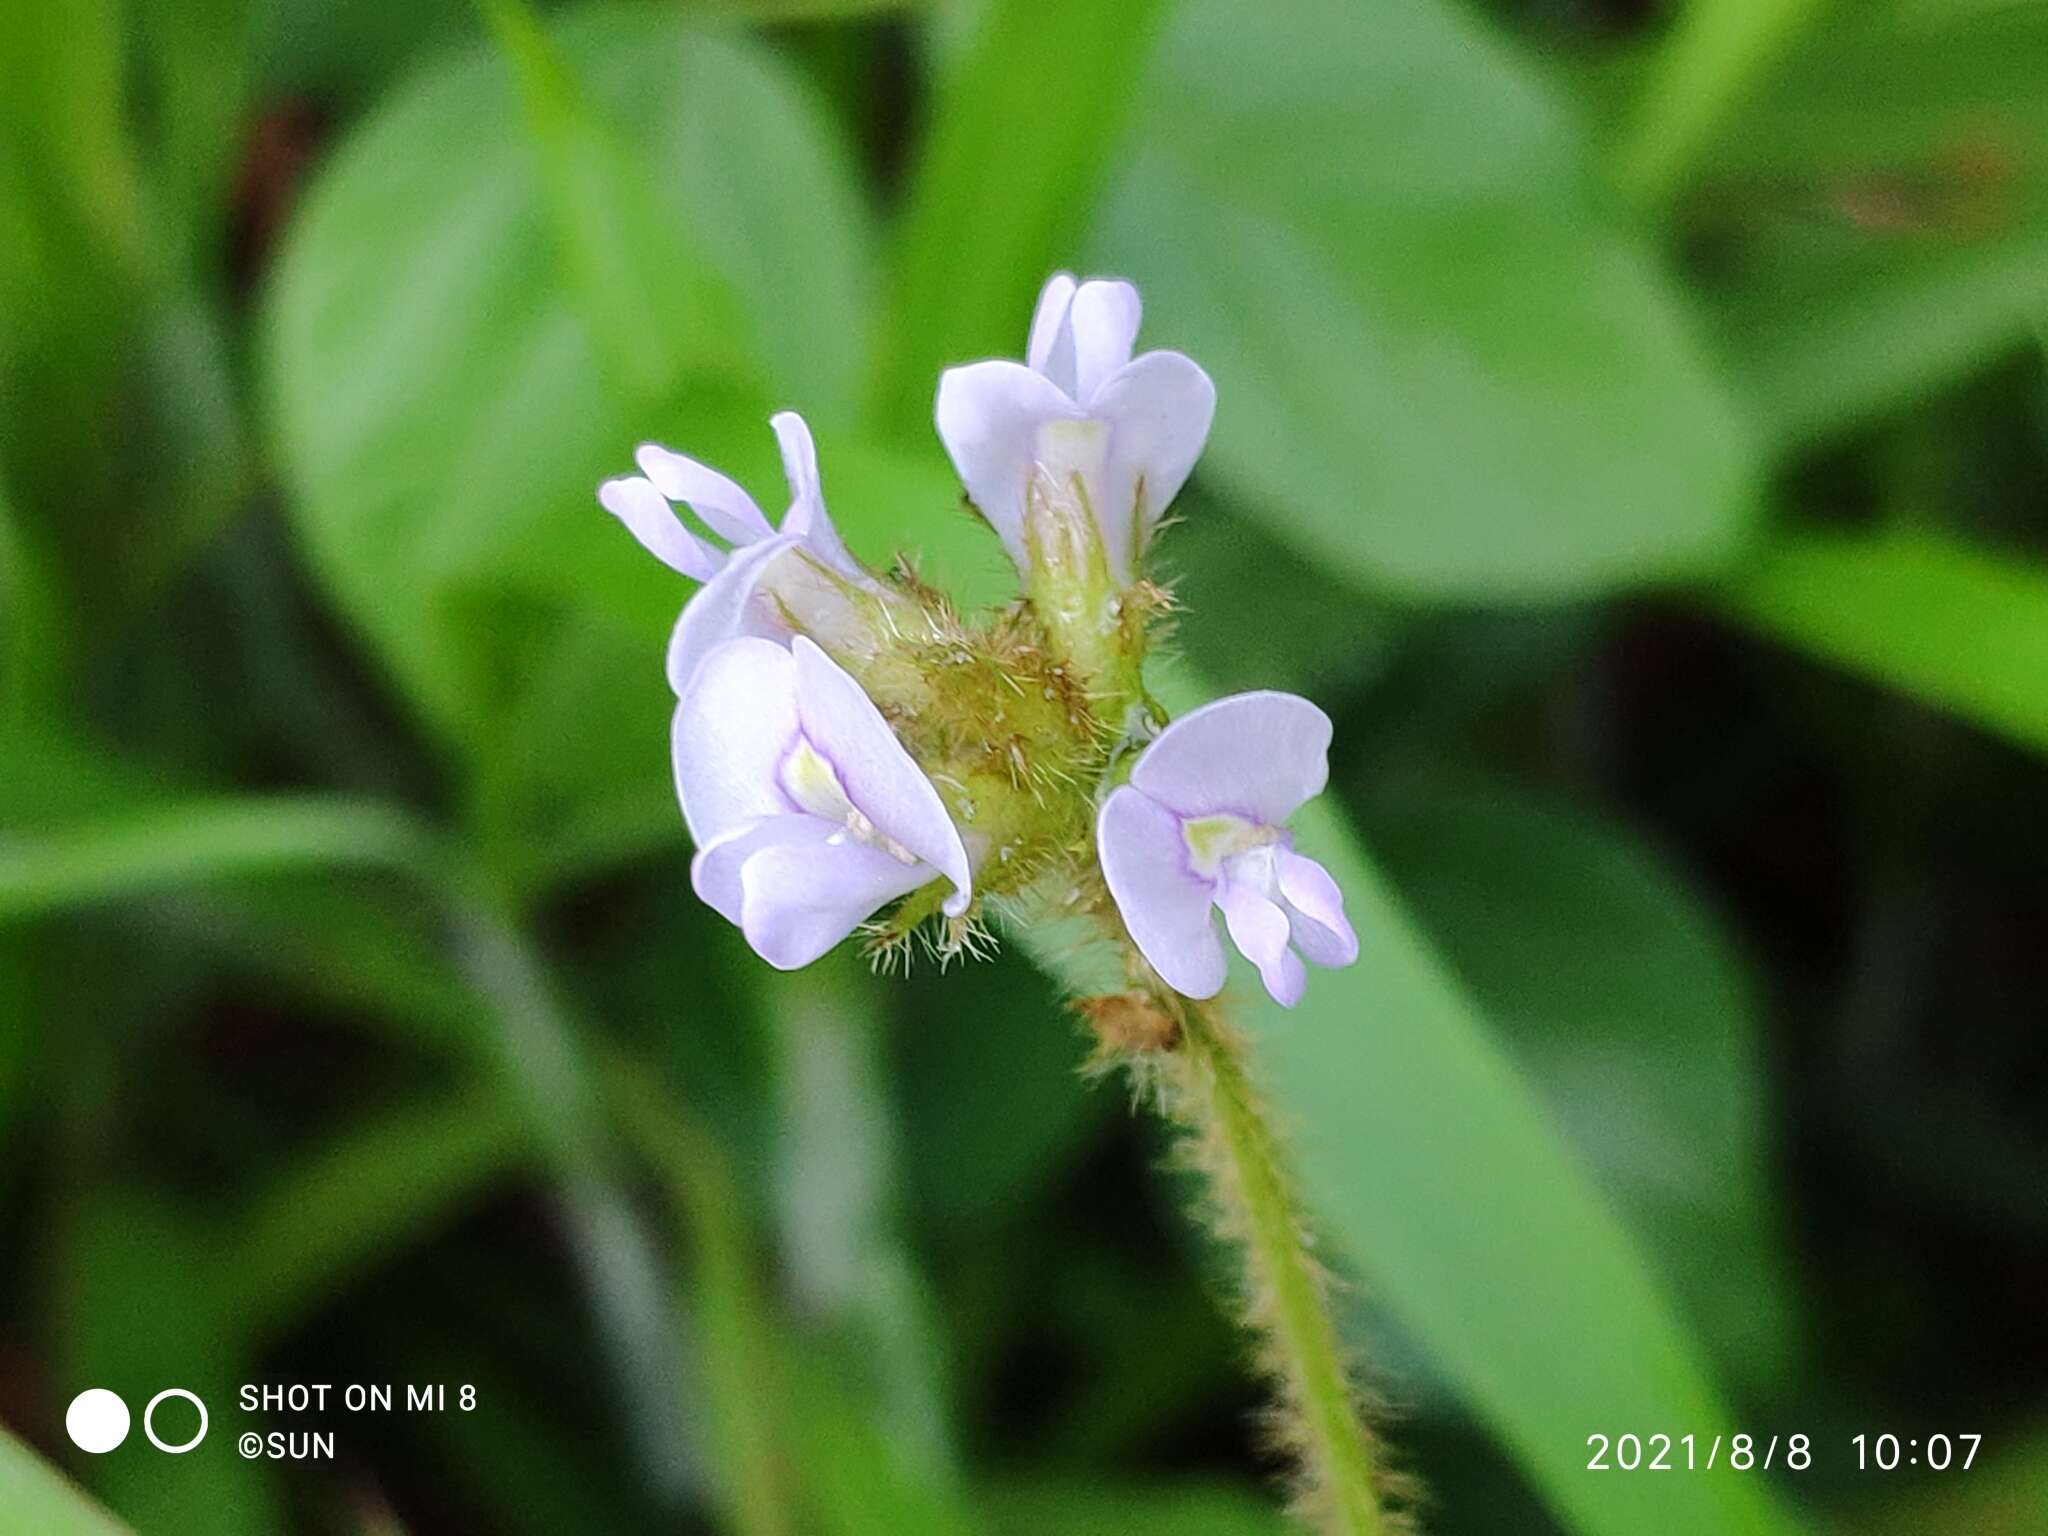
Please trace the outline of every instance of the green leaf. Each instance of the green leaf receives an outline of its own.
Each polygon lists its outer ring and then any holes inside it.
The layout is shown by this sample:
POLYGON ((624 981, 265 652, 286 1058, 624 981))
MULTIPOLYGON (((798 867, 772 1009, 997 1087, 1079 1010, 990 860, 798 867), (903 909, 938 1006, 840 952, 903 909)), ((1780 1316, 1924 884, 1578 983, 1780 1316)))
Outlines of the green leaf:
POLYGON ((2048 308, 2048 95, 2039 86, 2048 61, 2048 18, 2035 7, 1882 8, 1820 29, 1720 134, 1703 167, 1693 222, 1718 251, 1716 296, 1732 362, 1772 440, 1787 447, 1849 427, 1874 412, 1899 408, 2024 343, 2048 308))
POLYGON ((153 157, 162 213, 192 257, 209 264, 224 237, 229 208, 228 185, 245 145, 242 124, 247 110, 257 7, 252 0, 145 0, 138 8, 142 43, 138 51, 151 86, 153 157))
POLYGON ((906 1236, 895 1125, 899 1117, 882 1072, 883 1024, 865 968, 844 953, 800 974, 777 979, 766 992, 764 1009, 779 1047, 776 1157, 773 1192, 785 1285, 796 1310, 829 1339, 869 1416, 897 1453, 935 1482, 952 1475, 956 1462, 939 1329, 929 1283, 906 1236))
MULTIPOLYGON (((558 104, 538 114, 569 138, 552 205, 507 68, 490 58, 461 57, 401 91, 329 164, 291 234, 268 310, 268 365, 282 463, 317 571, 434 722, 514 786, 496 794, 506 841, 551 842, 559 809, 521 802, 554 775, 549 753, 596 762, 585 736, 520 716, 523 696, 566 643, 581 647, 583 699, 611 745, 660 740, 667 709, 656 640, 687 591, 595 507, 597 481, 627 469, 636 441, 669 438, 766 493, 780 482, 765 419, 773 402, 830 421, 850 416, 861 367, 870 223, 815 105, 749 40, 637 7, 579 13, 551 34, 592 122, 558 104), (682 357, 677 390, 646 411, 614 406, 589 317, 604 295, 605 252, 645 234, 644 192, 693 258, 733 294, 732 326, 708 353, 682 357), (636 182, 605 145, 640 156, 649 177, 636 182), (565 234, 586 254, 573 270, 560 259, 565 234), (564 177, 581 201, 561 212, 564 177)), ((611 826, 647 782, 637 767, 617 768, 604 796, 582 795, 582 813, 611 826)), ((625 346, 623 310, 606 309, 598 328, 625 346)))
MULTIPOLYGON (((176 1531, 201 1536, 263 1536, 281 1529, 283 1494, 273 1466, 232 1455, 230 1436, 236 1383, 246 1380, 255 1360, 232 1352, 200 1215, 160 1185, 125 1183, 88 1184, 55 1226, 63 1239, 52 1257, 63 1305, 54 1320, 58 1379, 104 1386, 125 1398, 137 1419, 122 1451, 95 1458, 85 1471, 96 1494, 141 1532, 176 1531), (190 1456, 159 1454, 141 1438, 143 1405, 171 1384, 183 1387, 209 1405, 209 1439, 190 1456)), ((167 1404, 157 1423, 166 1438, 198 1427, 189 1405, 167 1404)))
POLYGON ((1116 1110, 1113 1094, 1076 1090, 1077 1030, 1061 1026, 1061 998, 1018 956, 940 973, 914 970, 905 983, 896 1043, 903 1083, 902 1126, 906 1147, 905 1172, 925 1223, 967 1242, 1016 1216, 1020 1204, 1071 1165, 1085 1140, 1116 1110), (982 1021, 975 1029, 962 1029, 961 1019, 982 1021))
POLYGON ((13 1536, 125 1536, 129 1529, 94 1503, 79 1489, 0 1424, 0 1512, 0 1524, 13 1536))
POLYGON ((990 1517, 990 1536, 1088 1536, 1113 1530, 1120 1536, 1298 1536, 1301 1528, 1277 1513, 1268 1501, 1243 1490, 1194 1486, 1113 1486, 1048 1484, 1004 1489, 983 1498, 990 1517))
POLYGON ((281 797, 266 801, 232 800, 180 803, 96 819, 47 837, 0 842, 0 922, 190 882, 296 868, 342 866, 418 868, 431 847, 420 829, 401 813, 369 802, 281 797))
POLYGON ((1577 1154, 1621 1211, 1726 1374, 1748 1387, 1769 1388, 1785 1363, 1791 1323, 1764 1175, 1756 1014, 1750 988, 1729 940, 1678 877, 1619 828, 1503 784, 1454 780, 1407 793, 1374 795, 1368 824, 1375 849, 1421 925, 1473 993, 1577 1154))
POLYGON ((234 1223, 220 1250, 214 1299, 237 1341, 235 1354, 254 1358, 359 1273, 386 1261, 415 1233, 487 1187, 531 1151, 528 1128, 507 1096, 494 1087, 424 1101, 367 1116, 291 1168, 279 1171, 234 1223))
POLYGON ((1427 0, 1330 0, 1257 8, 1198 0, 1178 12, 1157 72, 1145 87, 1135 156, 1106 202, 1097 261, 1138 281, 1148 302, 1147 341, 1186 350, 1214 375, 1221 403, 1204 469, 1234 491, 1247 513, 1349 580, 1430 598, 1549 599, 1715 567, 1731 556, 1748 526, 1755 471, 1747 429, 1701 352, 1678 293, 1646 244, 1612 222, 1596 203, 1582 134, 1536 75, 1462 14, 1427 0))
POLYGON ((1870 537, 1806 534, 1781 538, 1710 594, 1715 607, 1749 626, 2037 751, 2048 750, 2048 571, 1984 553, 1936 535, 1899 533, 1870 537))
POLYGON ((1110 155, 1133 108, 1163 0, 1134 0, 1106 7, 1095 0, 993 0, 982 8, 964 56, 943 78, 899 228, 891 300, 879 332, 874 403, 879 420, 902 431, 928 430, 937 378, 942 367, 973 358, 1020 354, 1034 298, 1050 272, 1070 261, 1110 155))
POLYGON ((670 1102, 658 1080, 629 1059, 613 1058, 605 1077, 608 1100, 626 1138, 666 1184, 693 1258, 690 1281, 700 1371, 703 1377, 716 1489, 729 1527, 738 1536, 788 1536, 796 1530, 794 1471, 781 1399, 787 1390, 772 1321, 756 1272, 758 1260, 736 1180, 718 1145, 670 1102))
POLYGON ((30 548, 21 536, 4 487, 0 483, 0 716, 16 721, 51 712, 57 702, 58 616, 54 595, 30 548))
POLYGON ((686 362, 713 372, 745 372, 743 360, 721 354, 724 341, 738 330, 734 317, 717 313, 730 299, 661 196, 658 183, 642 154, 591 107, 565 59, 522 0, 485 0, 483 10, 514 73, 527 131, 538 153, 538 169, 564 287, 611 382, 629 414, 652 409, 673 389, 686 362))
POLYGON ((1638 109, 1622 148, 1617 172, 1625 190, 1642 201, 1660 200, 1690 170, 1700 148, 1748 88, 1773 68, 1823 10, 1821 0, 1694 0, 1682 7, 1642 86, 1638 109))

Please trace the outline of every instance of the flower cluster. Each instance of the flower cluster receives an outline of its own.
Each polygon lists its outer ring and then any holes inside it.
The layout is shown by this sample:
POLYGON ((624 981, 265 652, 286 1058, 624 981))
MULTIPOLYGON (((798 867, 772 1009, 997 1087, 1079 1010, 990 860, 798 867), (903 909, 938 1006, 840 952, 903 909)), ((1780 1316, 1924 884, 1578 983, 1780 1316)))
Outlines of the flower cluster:
POLYGON ((1206 999, 1223 987, 1227 966, 1214 914, 1278 1001, 1291 1006, 1304 991, 1304 961, 1340 967, 1358 955, 1337 886, 1320 864, 1295 850, 1285 823, 1325 785, 1331 722, 1313 703, 1263 691, 1221 699, 1168 724, 1144 687, 1143 661, 1166 594, 1143 573, 1150 541, 1201 453, 1215 409, 1214 385, 1196 363, 1174 351, 1133 354, 1142 309, 1134 287, 1057 275, 1046 285, 1029 329, 1025 363, 995 359, 946 370, 936 392, 937 431, 970 497, 1019 568, 1022 595, 995 613, 967 616, 904 567, 878 574, 854 559, 828 518, 810 430, 794 412, 772 418, 792 498, 777 527, 731 478, 665 447, 641 446, 637 475, 605 482, 598 498, 653 555, 703 586, 685 605, 668 648, 674 774, 683 815, 694 840, 693 887, 774 967, 802 967, 863 928, 880 945, 901 942, 930 922, 943 952, 968 945, 986 903, 1028 913, 1036 902, 1090 909, 1123 938, 1135 981, 1206 999))

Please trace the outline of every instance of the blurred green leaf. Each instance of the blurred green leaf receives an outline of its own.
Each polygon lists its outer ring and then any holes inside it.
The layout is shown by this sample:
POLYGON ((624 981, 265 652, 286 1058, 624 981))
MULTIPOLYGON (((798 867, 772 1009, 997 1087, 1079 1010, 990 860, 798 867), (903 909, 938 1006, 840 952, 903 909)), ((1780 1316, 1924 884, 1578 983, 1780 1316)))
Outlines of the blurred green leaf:
POLYGON ((942 367, 977 357, 1020 354, 1033 302, 1048 274, 1069 261, 1121 132, 1139 96, 1136 90, 1164 6, 1161 0, 1130 0, 1106 7, 1095 0, 994 0, 981 8, 963 58, 942 79, 899 228, 891 300, 879 329, 875 407, 880 421, 903 430, 928 429, 937 379, 942 367))
POLYGON ((799 1359, 793 1372, 788 1405, 791 1433, 803 1449, 809 1526, 823 1536, 970 1536, 979 1526, 949 1491, 934 1484, 916 1467, 826 1367, 799 1359))
POLYGON ((1757 1027, 1749 985, 1728 939, 1677 875, 1617 827, 1505 785, 1452 779, 1409 792, 1373 796, 1367 828, 1386 871, 1455 972, 1469 987, 1581 1159, 1623 1213, 1725 1373, 1750 1389, 1769 1390, 1786 1360, 1791 1320, 1764 1180, 1757 1027))
POLYGON ((1823 0, 1689 0, 1680 9, 1644 80, 1634 117, 1621 146, 1617 173, 1626 192, 1647 203, 1667 196, 1688 171, 1702 145, 1748 89, 1753 89, 1826 8, 1823 0))
POLYGON ((18 722, 51 711, 57 699, 57 671, 60 661, 57 645, 58 614, 48 582, 19 531, 4 486, 0 482, 0 717, 18 722))
POLYGON ((383 1030, 417 1054, 448 1058, 469 1053, 479 1035, 479 1001, 452 970, 436 941, 434 904, 426 893, 391 889, 389 883, 330 870, 317 880, 287 874, 188 891, 152 907, 151 918, 179 947, 207 956, 217 971, 233 978, 245 995, 334 1007, 368 1028, 383 1030))
POLYGON ((419 828, 401 813, 371 802, 282 798, 178 803, 96 820, 40 838, 0 843, 0 921, 195 881, 300 867, 418 867, 429 847, 419 828))
POLYGON ((777 1157, 773 1192, 786 1290, 798 1315, 827 1335, 876 1423, 899 1455, 928 1479, 942 1481, 953 1475, 956 1459, 940 1344, 929 1284, 906 1237, 894 1106, 882 1068, 883 1022, 866 974, 854 956, 842 954, 799 975, 776 978, 763 1000, 780 1048, 777 1157))
POLYGON ((1708 291, 1718 294, 1730 352, 1766 432, 1785 445, 1852 426, 1874 412, 1898 408, 1998 354, 2019 348, 2048 308, 2048 91, 2048 16, 2030 6, 1876 7, 1818 30, 1716 139, 1704 165, 1693 218, 1717 249, 1708 291))
POLYGON ((643 1156, 662 1174, 683 1220, 693 1257, 691 1293, 727 1525, 740 1536, 781 1536, 797 1530, 837 1536, 959 1536, 973 1528, 929 1466, 917 1465, 830 1361, 779 1326, 766 1301, 757 1270, 758 1258, 734 1176, 719 1148, 671 1103, 656 1080, 628 1061, 614 1060, 606 1080, 615 1111, 643 1156))
POLYGON ((139 51, 150 89, 153 184, 161 214, 197 260, 210 264, 227 225, 229 184, 244 148, 244 115, 249 107, 256 0, 145 0, 138 8, 139 51))
POLYGON ((256 11, 254 30, 256 74, 271 98, 313 98, 328 106, 350 105, 370 99, 389 79, 480 27, 474 0, 355 0, 341 7, 321 0, 266 0, 256 11))
MULTIPOLYGON (((1934 1475, 1916 1482, 1912 1492, 1897 1491, 1881 1498, 1863 1488, 1855 1516, 1839 1524, 1840 1531, 1855 1536, 2032 1536, 2040 1527, 2042 1510, 2048 1509, 2048 1426, 2037 1422, 1988 1435, 1965 1480, 1959 1482, 1934 1475)), ((1957 1467, 1966 1447, 1954 1442, 1957 1467)))
POLYGON ((1852 427, 1875 413, 1903 406, 1996 357, 2025 347, 2034 316, 2048 306, 2048 223, 1974 243, 1910 242, 1915 248, 1884 250, 1882 236, 1859 253, 1814 251, 1792 241, 1751 291, 1730 300, 1726 312, 1737 370, 1772 430, 1786 444, 1852 427))
MULTIPOLYGON (((213 242, 196 249, 181 220, 191 216, 179 161, 191 144, 153 144, 132 125, 131 96, 154 97, 166 130, 184 108, 190 61, 156 29, 140 45, 126 7, 86 0, 75 7, 26 9, 12 22, 0 61, 0 442, 21 539, 55 600, 95 620, 67 631, 74 666, 90 664, 120 633, 117 622, 135 597, 156 585, 220 519, 242 487, 242 442, 221 317, 196 269, 210 264, 213 242), (149 70, 156 91, 135 88, 149 70)), ((194 92, 216 108, 225 90, 213 82, 194 92)))
POLYGON ((800 1463, 784 1438, 789 1428, 781 1400, 786 1390, 738 1187, 717 1145, 677 1110, 655 1078, 630 1061, 614 1057, 606 1073, 606 1092, 627 1138, 665 1182, 691 1251, 690 1293, 714 1458, 714 1479, 728 1527, 738 1536, 789 1536, 796 1531, 793 1481, 800 1463))
POLYGON ((1937 535, 1897 533, 1870 537, 1804 534, 1780 538, 1710 595, 1715 606, 1744 624, 2035 750, 2048 750, 2048 571, 1978 551, 1937 535))
POLYGON ((538 153, 539 177, 565 289, 625 409, 630 412, 655 408, 674 387, 686 362, 709 372, 745 371, 743 361, 722 351, 738 328, 734 315, 717 313, 730 299, 665 200, 656 179, 635 147, 592 109, 568 64, 523 0, 484 0, 483 9, 515 78, 527 131, 538 153))
POLYGON ((955 1240, 976 1241, 1072 1164, 1078 1150, 1112 1111, 1112 1095, 1087 1092, 1075 1076, 1083 1036, 1066 1016, 1058 993, 1015 956, 942 974, 913 973, 905 985, 907 1018, 897 1026, 894 1044, 900 1063, 907 1179, 925 1222, 955 1240))
POLYGON ((1154 1487, 1050 1484, 1001 1490, 982 1500, 990 1519, 989 1536, 1089 1536, 1113 1530, 1119 1536, 1299 1536, 1300 1527, 1278 1514, 1267 1501, 1242 1490, 1181 1485, 1154 1487))
POLYGON ((685 9, 713 16, 727 16, 762 23, 825 21, 911 11, 931 6, 934 0, 682 0, 685 9))
POLYGON ((82 1491, 0 1424, 0 1525, 12 1536, 127 1536, 128 1528, 93 1503, 82 1491))
POLYGON ((516 1164, 531 1147, 527 1124, 500 1091, 469 1090, 367 1115, 294 1166, 278 1170, 232 1225, 219 1256, 213 1299, 240 1342, 235 1355, 253 1358, 367 1267, 384 1262, 426 1223, 443 1220, 516 1164))
POLYGON ((85 234, 103 250, 128 260, 139 259, 141 188, 125 116, 125 41, 123 7, 115 0, 82 0, 61 9, 31 7, 10 16, 9 46, 0 56, 0 141, 7 142, 25 181, 35 188, 47 216, 68 234, 85 234))
MULTIPOLYGON (((223 1313, 199 1213, 161 1186, 89 1179, 100 1170, 89 1161, 79 1168, 72 1208, 56 1226, 64 1239, 54 1259, 64 1307, 55 1314, 57 1379, 104 1386, 125 1398, 136 1418, 127 1452, 95 1457, 86 1472, 94 1492, 141 1532, 175 1531, 193 1536, 272 1536, 283 1525, 282 1494, 274 1466, 230 1454, 226 1448, 235 1387, 255 1361, 235 1351, 240 1341, 223 1313), (206 1445, 187 1457, 162 1455, 141 1440, 141 1407, 171 1384, 190 1390, 208 1405, 210 1425, 206 1445)), ((198 1427, 188 1405, 171 1404, 157 1421, 166 1439, 198 1427)))
POLYGON ((1188 351, 1215 377, 1221 403, 1205 465, 1266 527, 1351 580, 1423 597, 1553 598, 1715 567, 1734 554, 1752 511, 1755 469, 1747 429, 1697 344, 1680 296, 1645 243, 1609 221, 1595 199, 1583 136, 1538 76, 1461 13, 1427 0, 1327 0, 1251 10, 1214 0, 1197 0, 1178 11, 1158 70, 1145 85, 1136 154, 1106 202, 1097 260, 1139 282, 1151 312, 1147 338, 1188 351))
MULTIPOLYGON (((589 111, 649 166, 648 197, 737 299, 736 326, 713 357, 684 358, 681 388, 652 411, 624 413, 612 402, 574 292, 592 297, 601 262, 572 282, 559 263, 547 198, 504 66, 469 56, 432 72, 395 98, 338 154, 308 198, 281 264, 269 311, 269 365, 283 466, 298 495, 294 507, 321 575, 434 721, 467 748, 472 765, 508 781, 487 794, 506 845, 614 839, 648 801, 637 745, 661 740, 669 704, 659 678, 658 636, 686 592, 594 506, 597 481, 627 468, 635 441, 669 436, 763 490, 776 483, 768 400, 832 421, 850 414, 861 365, 870 222, 814 104, 749 40, 646 10, 602 10, 576 15, 553 33, 589 111), (529 689, 562 687, 550 659, 576 654, 582 730, 525 711, 529 689), (535 805, 535 787, 576 778, 575 795, 535 805)), ((638 193, 614 177, 580 206, 589 250, 634 239, 640 221, 600 228, 638 193)))

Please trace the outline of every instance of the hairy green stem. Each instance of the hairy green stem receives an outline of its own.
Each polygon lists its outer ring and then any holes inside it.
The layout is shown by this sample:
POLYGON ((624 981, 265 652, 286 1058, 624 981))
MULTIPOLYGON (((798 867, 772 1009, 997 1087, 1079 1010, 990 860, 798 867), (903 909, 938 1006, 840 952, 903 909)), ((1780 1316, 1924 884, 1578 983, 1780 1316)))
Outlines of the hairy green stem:
POLYGON ((1282 1149, 1249 1076, 1243 1042, 1211 1003, 1193 1003, 1180 1008, 1180 1048, 1163 1054, 1165 1110, 1187 1132, 1189 1156, 1209 1180, 1218 1231, 1240 1248, 1246 1269, 1242 1299, 1247 1325, 1260 1337, 1260 1364, 1279 1391, 1278 1430, 1285 1448, 1299 1458, 1303 1480, 1301 1511, 1316 1527, 1337 1536, 1384 1536, 1406 1525, 1382 1506, 1376 1448, 1361 1415, 1328 1301, 1326 1275, 1313 1257, 1282 1149))

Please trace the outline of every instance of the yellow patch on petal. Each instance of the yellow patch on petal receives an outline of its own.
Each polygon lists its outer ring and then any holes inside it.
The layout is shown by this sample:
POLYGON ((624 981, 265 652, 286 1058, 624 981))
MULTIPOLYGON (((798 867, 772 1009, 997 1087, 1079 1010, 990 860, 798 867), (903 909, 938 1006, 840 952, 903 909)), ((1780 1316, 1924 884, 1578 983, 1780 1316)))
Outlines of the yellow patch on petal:
POLYGON ((1183 820, 1182 829, 1195 869, 1205 876, 1214 876, 1227 858, 1276 841, 1279 833, 1274 829, 1228 813, 1183 820))
POLYGON ((878 831, 869 818, 850 801, 830 761, 817 751, 806 738, 801 736, 783 763, 779 774, 785 791, 803 812, 843 827, 854 841, 876 848, 907 865, 919 862, 916 855, 899 843, 878 831))

